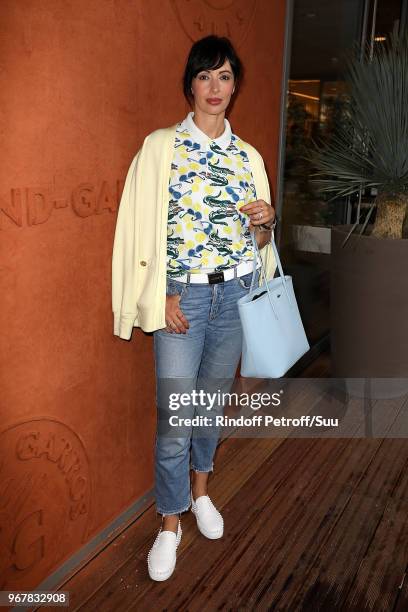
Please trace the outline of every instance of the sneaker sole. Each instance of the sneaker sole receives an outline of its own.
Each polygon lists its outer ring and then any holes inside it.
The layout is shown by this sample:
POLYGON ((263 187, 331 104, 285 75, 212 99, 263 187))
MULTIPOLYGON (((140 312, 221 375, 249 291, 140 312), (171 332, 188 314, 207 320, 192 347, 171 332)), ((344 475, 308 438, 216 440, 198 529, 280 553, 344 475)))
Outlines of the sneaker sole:
POLYGON ((197 526, 201 534, 205 536, 206 538, 211 539, 220 539, 223 535, 223 530, 220 532, 206 532, 197 522, 197 526))
POLYGON ((159 573, 155 573, 148 565, 148 572, 151 579, 155 581, 164 581, 168 579, 173 573, 176 565, 174 564, 173 568, 167 572, 165 573, 161 572, 159 573))
POLYGON ((223 528, 221 531, 215 532, 208 532, 204 529, 202 527, 199 523, 197 519, 197 516, 194 508, 192 506, 191 510, 195 517, 197 522, 197 526, 201 534, 205 536, 206 538, 211 539, 220 539, 223 535, 223 528))
MULTIPOLYGON (((155 573, 155 571, 150 567, 149 560, 148 562, 148 573, 151 579, 155 581, 164 581, 168 579, 173 573, 174 572, 176 565, 176 561, 174 564, 172 568, 165 573, 163 572, 155 573)), ((182 534, 182 530, 180 529, 181 530, 177 533, 176 540, 176 549, 177 549, 181 541, 182 534)))

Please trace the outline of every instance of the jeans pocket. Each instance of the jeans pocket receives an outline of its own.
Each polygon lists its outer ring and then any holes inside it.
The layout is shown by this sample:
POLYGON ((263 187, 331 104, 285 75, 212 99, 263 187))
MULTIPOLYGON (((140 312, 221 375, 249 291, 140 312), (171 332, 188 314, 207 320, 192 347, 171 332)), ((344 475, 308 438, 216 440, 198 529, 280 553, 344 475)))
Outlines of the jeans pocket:
POLYGON ((166 296, 179 295, 180 299, 184 296, 186 292, 188 287, 188 283, 183 283, 172 278, 167 277, 166 284, 166 296))
MULTIPOLYGON (((252 276, 252 272, 249 272, 249 273, 242 276, 238 278, 238 280, 241 286, 242 287, 249 290, 251 285, 252 276)), ((254 286, 255 288, 257 286, 258 272, 259 271, 255 271, 255 275, 254 286)))

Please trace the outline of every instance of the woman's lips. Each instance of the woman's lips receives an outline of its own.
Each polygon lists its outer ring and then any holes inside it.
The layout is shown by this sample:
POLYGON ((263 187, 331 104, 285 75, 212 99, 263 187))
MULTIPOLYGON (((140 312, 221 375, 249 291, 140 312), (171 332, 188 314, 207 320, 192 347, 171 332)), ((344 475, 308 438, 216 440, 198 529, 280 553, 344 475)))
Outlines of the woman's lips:
POLYGON ((221 103, 222 101, 221 99, 217 98, 210 98, 212 99, 207 99, 207 101, 209 104, 216 105, 221 103))

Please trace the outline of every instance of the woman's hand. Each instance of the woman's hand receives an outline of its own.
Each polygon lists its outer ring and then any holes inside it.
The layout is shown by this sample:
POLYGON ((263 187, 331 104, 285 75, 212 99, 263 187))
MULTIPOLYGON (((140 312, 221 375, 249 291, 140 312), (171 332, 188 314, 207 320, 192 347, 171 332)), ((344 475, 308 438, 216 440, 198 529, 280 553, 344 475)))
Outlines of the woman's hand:
POLYGON ((263 224, 271 224, 271 222, 275 221, 275 208, 267 203, 263 200, 259 200, 246 204, 239 209, 249 215, 250 221, 249 229, 251 232, 257 229, 260 230, 255 233, 255 238, 259 249, 261 249, 270 242, 271 236, 270 229, 269 231, 259 226, 263 224))
POLYGON ((166 322, 166 326, 165 330, 170 333, 186 333, 188 328, 189 328, 189 324, 179 306, 180 299, 180 295, 176 294, 177 295, 166 295, 165 318, 166 322))
POLYGON ((259 200, 246 204, 238 209, 249 215, 250 223, 249 227, 250 231, 254 229, 257 226, 264 224, 271 224, 275 219, 275 209, 272 205, 268 204, 263 200, 259 200))

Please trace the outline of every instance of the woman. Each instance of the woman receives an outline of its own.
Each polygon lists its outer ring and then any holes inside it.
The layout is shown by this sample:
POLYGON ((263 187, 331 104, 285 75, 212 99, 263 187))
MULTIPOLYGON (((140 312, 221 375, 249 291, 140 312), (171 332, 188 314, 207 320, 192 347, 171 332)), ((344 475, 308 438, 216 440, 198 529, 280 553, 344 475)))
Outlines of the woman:
MULTIPOLYGON (((276 266, 269 242, 276 213, 270 202, 269 187, 262 159, 256 150, 233 133, 225 113, 241 82, 242 65, 229 39, 210 35, 192 45, 185 69, 183 83, 184 94, 193 109, 184 120, 169 128, 157 130, 147 137, 129 168, 118 214, 112 261, 112 291, 115 334, 129 340, 134 325, 154 334, 158 426, 155 453, 155 479, 156 509, 162 516, 162 525, 148 556, 148 571, 152 580, 165 580, 173 573, 176 562, 176 550, 181 538, 181 513, 191 509, 195 515, 199 531, 210 540, 223 536, 223 519, 208 495, 208 477, 214 468, 213 459, 219 435, 214 416, 222 414, 223 404, 209 401, 210 395, 230 390, 241 354, 242 334, 236 301, 249 291, 255 263, 259 269, 259 259, 254 251, 251 232, 255 232, 256 245, 267 255, 266 272, 269 278, 276 266), (198 403, 192 391, 203 392, 198 403), (187 394, 188 402, 174 402, 187 394)), ((255 279, 261 283, 257 269, 255 279)))

